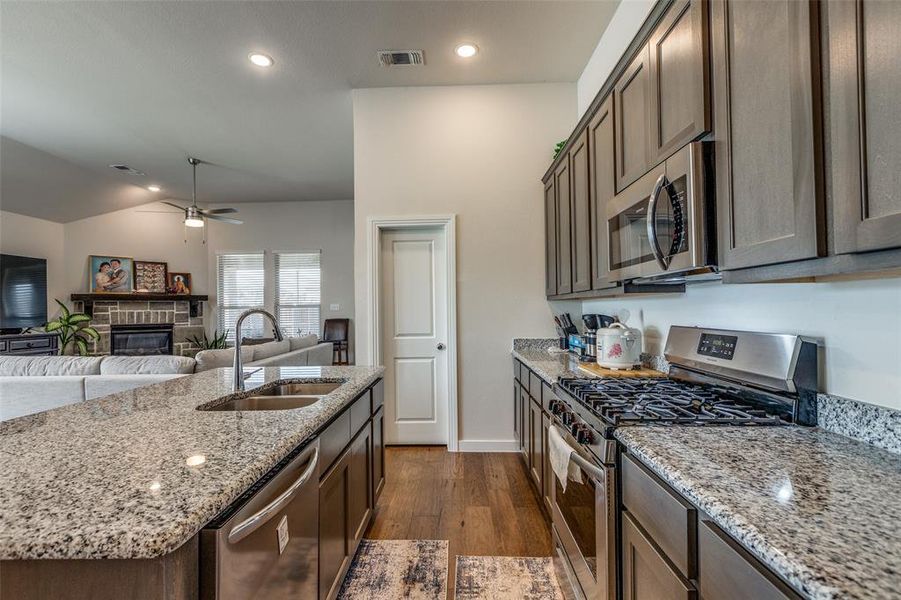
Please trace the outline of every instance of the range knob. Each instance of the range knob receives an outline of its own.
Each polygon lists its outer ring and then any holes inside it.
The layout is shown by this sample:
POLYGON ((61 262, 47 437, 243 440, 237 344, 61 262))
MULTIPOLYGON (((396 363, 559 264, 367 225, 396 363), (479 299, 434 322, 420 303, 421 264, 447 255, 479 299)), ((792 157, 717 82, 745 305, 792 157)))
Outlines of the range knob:
POLYGON ((594 435, 590 429, 586 426, 582 426, 578 432, 576 436, 577 442, 581 444, 590 444, 594 443, 594 435))
POLYGON ((558 400, 552 400, 549 404, 549 409, 552 414, 557 415, 562 411, 562 402, 558 400))
POLYGON ((579 433, 584 427, 585 426, 580 423, 572 423, 570 427, 571 434, 578 440, 579 433))
POLYGON ((566 410, 562 410, 559 414, 560 419, 564 425, 569 426, 573 421, 573 415, 571 411, 566 410))

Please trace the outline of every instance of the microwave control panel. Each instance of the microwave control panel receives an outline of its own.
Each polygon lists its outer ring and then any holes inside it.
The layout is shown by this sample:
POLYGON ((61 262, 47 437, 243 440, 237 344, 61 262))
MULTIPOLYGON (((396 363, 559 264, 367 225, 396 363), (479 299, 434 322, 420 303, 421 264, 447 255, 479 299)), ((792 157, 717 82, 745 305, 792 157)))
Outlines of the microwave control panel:
POLYGON ((737 336, 707 333, 703 333, 700 337, 697 353, 701 355, 728 360, 733 360, 735 349, 738 338, 737 336))

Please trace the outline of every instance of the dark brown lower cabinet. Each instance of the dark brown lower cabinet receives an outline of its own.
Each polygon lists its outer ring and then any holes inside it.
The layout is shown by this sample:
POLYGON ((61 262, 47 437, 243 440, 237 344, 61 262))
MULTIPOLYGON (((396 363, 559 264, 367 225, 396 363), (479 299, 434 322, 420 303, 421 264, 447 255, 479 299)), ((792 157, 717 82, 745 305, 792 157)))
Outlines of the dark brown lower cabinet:
POLYGON ((362 429, 348 450, 349 455, 348 468, 348 484, 349 496, 348 500, 350 525, 349 530, 352 535, 350 543, 352 556, 364 533, 373 509, 371 469, 372 461, 372 432, 371 423, 367 423, 362 429))
POLYGON ((372 504, 374 508, 386 482, 384 454, 384 409, 380 406, 373 416, 372 421, 372 504))
POLYGON ((337 594, 343 575, 346 571, 351 557, 348 543, 351 538, 348 504, 349 486, 348 467, 350 452, 344 454, 325 478, 320 483, 319 564, 319 599, 332 598, 337 594))
POLYGON ((550 422, 550 416, 546 413, 542 413, 542 432, 543 454, 543 462, 542 466, 543 472, 543 490, 542 495, 546 509, 550 515, 552 508, 552 502, 551 497, 555 476, 550 465, 548 439, 548 429, 550 422))
POLYGON ((531 412, 529 409, 529 397, 524 388, 520 386, 519 391, 520 438, 519 439, 519 449, 524 459, 527 466, 530 464, 530 450, 531 412))
POLYGON ((542 490, 544 454, 543 447, 542 411, 540 405, 533 399, 529 402, 530 418, 530 472, 534 483, 540 494, 542 490))
MULTIPOLYGON (((632 519, 628 512, 622 514, 623 600, 693 600, 697 598, 697 593, 689 582, 684 581, 632 519)), ((705 596, 705 600, 712 600, 705 596)))
POLYGON ((800 600, 800 597, 759 564, 757 560, 724 533, 714 523, 701 519, 698 529, 698 536, 700 571, 698 585, 704 600, 755 600, 765 598, 769 600, 800 600))

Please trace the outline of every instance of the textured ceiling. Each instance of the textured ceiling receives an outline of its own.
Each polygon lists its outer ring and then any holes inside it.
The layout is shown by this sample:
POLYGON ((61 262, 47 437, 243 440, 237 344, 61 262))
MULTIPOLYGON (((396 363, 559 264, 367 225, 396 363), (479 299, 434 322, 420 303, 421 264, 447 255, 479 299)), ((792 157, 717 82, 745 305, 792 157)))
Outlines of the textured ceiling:
POLYGON ((211 163, 198 169, 200 201, 217 202, 352 199, 353 173, 351 89, 367 87, 576 81, 609 20, 617 0, 529 2, 332 1, 320 2, 0 2, 1 77, 0 132, 5 138, 0 149, 0 208, 64 222, 149 201, 152 197, 135 186, 157 183, 165 187, 162 196, 190 196, 190 170, 185 158, 191 154, 211 163), (389 69, 377 65, 377 49, 424 49, 425 67, 389 69), (460 41, 474 41, 482 51, 473 61, 462 61, 451 52, 460 41), (252 49, 273 55, 276 66, 265 71, 252 66, 246 57, 252 49), (142 178, 116 173, 107 165, 122 161, 146 173, 142 178))

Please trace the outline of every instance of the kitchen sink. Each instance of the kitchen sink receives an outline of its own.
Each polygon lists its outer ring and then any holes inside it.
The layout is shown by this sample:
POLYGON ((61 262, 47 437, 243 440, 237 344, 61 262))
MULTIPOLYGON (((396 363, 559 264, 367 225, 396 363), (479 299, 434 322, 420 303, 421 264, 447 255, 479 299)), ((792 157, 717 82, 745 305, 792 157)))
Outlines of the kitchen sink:
POLYGON ((341 383, 328 382, 324 383, 296 383, 280 385, 259 391, 250 396, 231 400, 205 408, 199 409, 205 411, 265 411, 294 409, 308 407, 317 403, 325 396, 339 387, 341 383))

